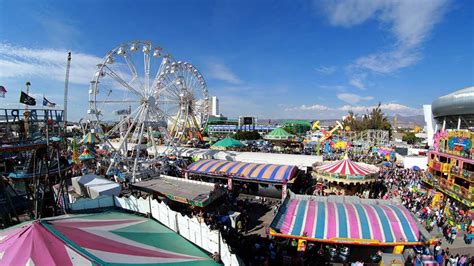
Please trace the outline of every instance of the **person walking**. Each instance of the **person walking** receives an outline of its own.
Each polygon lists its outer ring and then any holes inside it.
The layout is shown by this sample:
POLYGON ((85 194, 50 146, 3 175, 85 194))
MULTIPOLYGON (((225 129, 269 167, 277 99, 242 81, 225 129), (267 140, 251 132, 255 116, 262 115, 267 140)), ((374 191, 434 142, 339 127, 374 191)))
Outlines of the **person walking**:
POLYGON ((455 231, 451 233, 451 244, 453 244, 456 238, 456 232, 455 231))

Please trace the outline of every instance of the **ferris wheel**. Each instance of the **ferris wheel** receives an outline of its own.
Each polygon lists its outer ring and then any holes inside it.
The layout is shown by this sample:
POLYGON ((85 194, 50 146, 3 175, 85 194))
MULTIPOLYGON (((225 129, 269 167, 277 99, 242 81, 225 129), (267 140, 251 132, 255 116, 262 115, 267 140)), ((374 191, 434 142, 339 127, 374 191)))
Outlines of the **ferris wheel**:
POLYGON ((118 170, 129 173, 133 182, 142 170, 142 166, 155 159, 159 156, 157 146, 161 144, 166 146, 168 152, 175 152, 175 147, 183 143, 201 139, 200 133, 208 118, 209 100, 206 84, 201 74, 192 64, 175 60, 159 46, 154 46, 150 41, 133 41, 121 45, 111 50, 98 65, 90 85, 89 94, 89 107, 88 114, 91 120, 92 128, 103 135, 102 141, 111 149, 107 172, 118 170))

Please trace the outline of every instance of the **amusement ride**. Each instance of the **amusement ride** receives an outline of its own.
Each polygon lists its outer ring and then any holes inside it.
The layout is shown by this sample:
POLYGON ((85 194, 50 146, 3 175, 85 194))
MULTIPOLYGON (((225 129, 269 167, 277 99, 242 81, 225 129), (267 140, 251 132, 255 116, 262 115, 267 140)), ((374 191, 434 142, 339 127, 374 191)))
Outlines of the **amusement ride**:
POLYGON ((107 173, 126 172, 135 180, 143 165, 148 165, 157 160, 159 156, 157 146, 162 145, 167 147, 165 154, 176 154, 176 147, 181 145, 188 144, 202 140, 201 132, 208 118, 209 102, 208 92, 205 80, 197 68, 188 62, 177 61, 159 46, 154 45, 149 41, 133 41, 122 44, 108 52, 99 64, 90 84, 89 95, 88 126, 87 130, 100 136, 101 146, 109 150, 103 161, 108 166, 107 173))

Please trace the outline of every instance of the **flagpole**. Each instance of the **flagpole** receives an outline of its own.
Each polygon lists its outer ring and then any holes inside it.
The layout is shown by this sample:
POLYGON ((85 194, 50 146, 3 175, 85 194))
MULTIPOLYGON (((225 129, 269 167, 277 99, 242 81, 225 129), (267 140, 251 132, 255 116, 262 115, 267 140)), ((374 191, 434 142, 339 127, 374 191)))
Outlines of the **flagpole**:
POLYGON ((66 136, 67 128, 67 106, 68 88, 69 78, 69 74, 71 59, 71 52, 68 52, 67 66, 66 71, 65 83, 64 96, 64 108, 63 112, 64 124, 64 133, 66 136))
MULTIPOLYGON (((25 133, 26 139, 28 139, 29 131, 29 108, 28 104, 25 104, 25 109, 24 116, 25 122, 24 120, 25 128, 25 133), (25 114, 26 112, 26 116, 25 114)), ((31 84, 28 80, 25 85, 26 85, 26 93, 29 97, 29 88, 31 84)))

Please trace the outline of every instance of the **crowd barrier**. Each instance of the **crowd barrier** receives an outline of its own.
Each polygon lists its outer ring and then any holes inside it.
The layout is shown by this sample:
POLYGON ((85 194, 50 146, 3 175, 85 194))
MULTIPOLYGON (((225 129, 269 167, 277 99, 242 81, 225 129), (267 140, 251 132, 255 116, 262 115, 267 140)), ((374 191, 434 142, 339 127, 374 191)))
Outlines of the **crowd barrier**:
POLYGON ((145 199, 143 198, 135 198, 134 196, 126 197, 120 197, 102 196, 95 199, 80 199, 70 205, 70 209, 74 211, 80 211, 90 209, 97 209, 109 207, 118 207, 127 210, 151 216, 169 228, 193 243, 212 254, 219 253, 221 261, 226 265, 233 266, 242 264, 237 256, 231 252, 230 247, 226 244, 218 230, 212 230, 203 222, 199 222, 196 217, 190 218, 172 210, 164 203, 150 198, 145 199))

